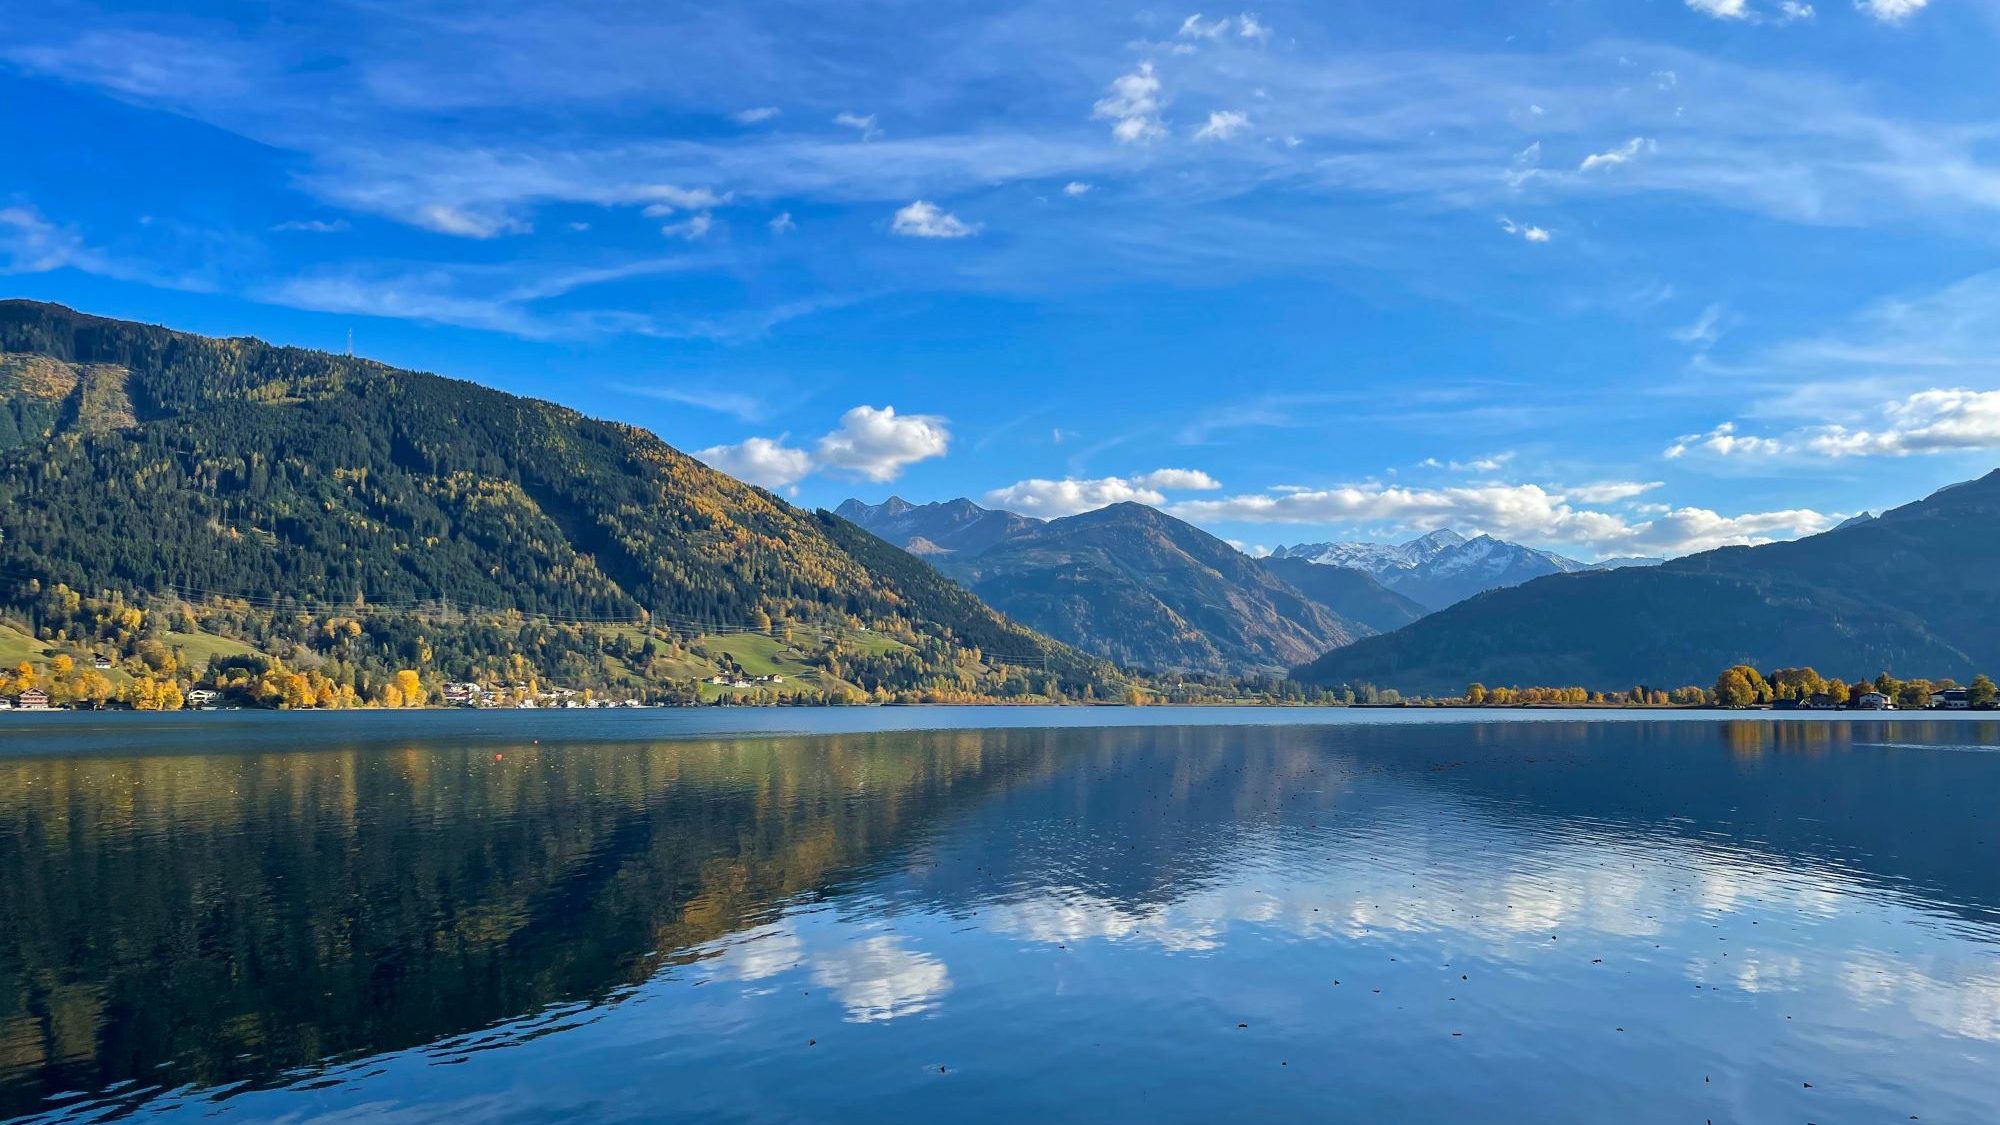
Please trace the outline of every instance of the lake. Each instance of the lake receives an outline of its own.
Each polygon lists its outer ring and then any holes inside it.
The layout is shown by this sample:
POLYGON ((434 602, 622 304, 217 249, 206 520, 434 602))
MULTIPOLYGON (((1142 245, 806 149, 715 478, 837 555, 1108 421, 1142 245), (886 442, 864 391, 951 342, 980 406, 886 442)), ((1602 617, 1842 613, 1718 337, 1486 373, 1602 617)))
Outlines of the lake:
POLYGON ((1994 1122, 2000 1109, 2000 724, 1980 717, 1757 717, 1645 713, 920 708, 808 711, 0 716, 0 1119, 351 1122, 955 1121, 1994 1122))

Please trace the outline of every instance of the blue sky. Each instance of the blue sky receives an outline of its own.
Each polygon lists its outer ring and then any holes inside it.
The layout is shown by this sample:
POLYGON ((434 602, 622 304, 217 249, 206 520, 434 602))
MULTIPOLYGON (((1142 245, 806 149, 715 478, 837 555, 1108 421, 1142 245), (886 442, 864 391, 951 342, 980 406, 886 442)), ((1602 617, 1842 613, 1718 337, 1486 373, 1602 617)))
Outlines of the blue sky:
POLYGON ((357 351, 634 422, 801 503, 964 496, 1045 515, 1129 497, 1160 505, 1246 546, 1473 528, 1583 556, 1658 554, 1804 534, 2000 464, 2000 138, 1993 114, 2000 0, 1568 0, 1512 7, 1445 1, 1209 9, 1055 3, 664 3, 431 0, 79 5, 57 1, 10 13, 0 45, 0 106, 10 134, 0 180, 0 291, 198 331, 357 351))

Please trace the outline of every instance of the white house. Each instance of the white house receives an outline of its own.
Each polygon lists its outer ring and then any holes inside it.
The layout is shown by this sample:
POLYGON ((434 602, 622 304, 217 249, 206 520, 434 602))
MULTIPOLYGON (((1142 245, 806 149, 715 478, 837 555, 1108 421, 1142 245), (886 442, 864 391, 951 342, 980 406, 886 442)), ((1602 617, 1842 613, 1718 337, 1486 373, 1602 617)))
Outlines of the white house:
POLYGON ((1862 695, 1855 705, 1862 710, 1871 710, 1878 711, 1895 709, 1895 705, 1888 695, 1878 692, 1869 692, 1862 695))
POLYGON ((1952 710, 1968 710, 1971 708, 1968 689, 1946 689, 1933 695, 1932 705, 1935 709, 1952 710))

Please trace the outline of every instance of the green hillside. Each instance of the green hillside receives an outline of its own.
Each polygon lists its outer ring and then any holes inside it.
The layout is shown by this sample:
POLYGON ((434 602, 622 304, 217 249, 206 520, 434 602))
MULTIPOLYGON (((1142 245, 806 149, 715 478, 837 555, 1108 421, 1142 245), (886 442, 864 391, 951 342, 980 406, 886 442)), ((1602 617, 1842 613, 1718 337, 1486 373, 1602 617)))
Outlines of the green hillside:
POLYGON ((667 674, 720 665, 691 657, 694 637, 751 632, 779 638, 787 658, 878 698, 1001 696, 1099 697, 1123 690, 1110 667, 1002 619, 969 595, 831 515, 805 512, 704 466, 643 431, 464 382, 248 339, 219 340, 87 316, 51 305, 11 300, 0 309, 0 611, 38 636, 94 637, 132 660, 145 640, 169 650, 174 632, 233 640, 369 698, 396 669, 415 669, 425 681, 527 679, 651 692, 694 690, 667 674))
POLYGON ((1475 680, 1490 685, 1578 685, 1600 689, 1711 683, 1719 670, 1740 663, 1768 669, 1807 666, 1829 675, 1872 677, 1885 670, 1902 676, 1949 676, 1961 681, 2000 664, 2000 502, 2000 470, 1873 519, 1793 542, 1709 551, 1656 566, 1556 575, 1478 596, 1398 630, 1333 652, 1295 671, 1298 679, 1320 685, 1368 682, 1409 691, 1454 693, 1475 680))

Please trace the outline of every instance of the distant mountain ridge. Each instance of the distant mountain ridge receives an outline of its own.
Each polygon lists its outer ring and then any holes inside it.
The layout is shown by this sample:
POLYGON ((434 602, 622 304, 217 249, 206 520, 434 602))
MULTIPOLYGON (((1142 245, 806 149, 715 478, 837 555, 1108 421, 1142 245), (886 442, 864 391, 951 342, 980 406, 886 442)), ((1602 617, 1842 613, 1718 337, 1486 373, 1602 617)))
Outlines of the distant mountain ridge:
POLYGON ((1571 573, 1614 566, 1651 565, 1659 560, 1631 558, 1592 564, 1482 534, 1469 538, 1449 529, 1440 529, 1399 545, 1346 542, 1310 543, 1276 549, 1274 557, 1305 560, 1315 564, 1363 570, 1387 587, 1434 611, 1489 590, 1513 586, 1550 574, 1571 573))
POLYGON ((1274 671, 1415 618, 1423 610, 1357 571, 1326 574, 1353 574, 1358 581, 1320 581, 1317 597, 1295 586, 1275 570, 1200 529, 1146 506, 1127 503, 1049 521, 983 508, 965 499, 919 505, 894 497, 879 504, 843 502, 836 514, 927 560, 1006 615, 1082 649, 1133 667, 1198 672, 1274 671))
POLYGON ((982 508, 966 498, 915 505, 895 495, 879 504, 869 505, 853 498, 843 502, 834 513, 894 544, 918 554, 978 553, 1011 536, 1046 522, 1003 510, 982 508))
POLYGON ((1660 687, 1711 683, 1719 670, 1741 661, 1766 669, 1805 665, 1841 677, 1891 673, 1967 680, 1976 672, 2000 668, 2000 526, 2000 470, 1868 519, 1799 540, 1760 546, 1721 548, 1652 566, 1558 574, 1471 598, 1389 635, 1365 639, 1296 670, 1298 678, 1316 684, 1371 682, 1412 691, 1457 693, 1474 680, 1491 685, 1576 685, 1607 690, 1639 684, 1660 687))

